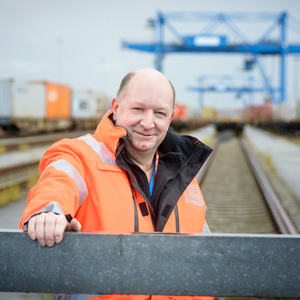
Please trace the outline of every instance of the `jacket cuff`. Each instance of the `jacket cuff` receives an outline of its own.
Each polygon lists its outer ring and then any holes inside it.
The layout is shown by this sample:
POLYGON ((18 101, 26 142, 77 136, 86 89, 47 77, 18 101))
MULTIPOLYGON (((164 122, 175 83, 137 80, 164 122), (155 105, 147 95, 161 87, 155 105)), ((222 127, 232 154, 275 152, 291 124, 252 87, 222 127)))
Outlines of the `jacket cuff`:
MULTIPOLYGON (((24 223, 22 227, 23 230, 27 231, 28 227, 28 223, 31 218, 42 213, 52 212, 55 214, 60 215, 64 215, 64 214, 60 206, 56 201, 52 201, 43 208, 43 209, 29 217, 24 223)), ((72 219, 71 215, 69 213, 68 215, 66 215, 67 220, 69 223, 72 219)))

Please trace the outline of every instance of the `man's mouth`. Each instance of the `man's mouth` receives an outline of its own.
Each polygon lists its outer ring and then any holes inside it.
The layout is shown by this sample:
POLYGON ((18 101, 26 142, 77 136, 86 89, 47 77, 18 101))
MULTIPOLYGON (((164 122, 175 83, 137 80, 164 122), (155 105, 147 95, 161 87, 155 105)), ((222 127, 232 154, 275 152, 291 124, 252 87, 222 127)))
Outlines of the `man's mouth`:
POLYGON ((154 135, 152 134, 144 133, 140 132, 136 132, 137 134, 142 136, 145 137, 151 137, 154 135))

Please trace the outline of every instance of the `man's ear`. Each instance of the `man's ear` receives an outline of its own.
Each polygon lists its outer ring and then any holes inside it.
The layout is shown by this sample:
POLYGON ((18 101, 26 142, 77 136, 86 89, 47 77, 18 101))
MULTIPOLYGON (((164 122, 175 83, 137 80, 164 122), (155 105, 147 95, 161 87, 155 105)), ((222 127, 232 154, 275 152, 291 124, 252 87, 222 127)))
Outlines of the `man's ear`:
POLYGON ((116 119, 118 107, 119 106, 117 98, 113 98, 112 102, 111 103, 111 107, 113 114, 113 120, 116 121, 116 119))
POLYGON ((175 114, 175 110, 174 110, 171 116, 170 121, 170 125, 171 123, 174 118, 175 114))

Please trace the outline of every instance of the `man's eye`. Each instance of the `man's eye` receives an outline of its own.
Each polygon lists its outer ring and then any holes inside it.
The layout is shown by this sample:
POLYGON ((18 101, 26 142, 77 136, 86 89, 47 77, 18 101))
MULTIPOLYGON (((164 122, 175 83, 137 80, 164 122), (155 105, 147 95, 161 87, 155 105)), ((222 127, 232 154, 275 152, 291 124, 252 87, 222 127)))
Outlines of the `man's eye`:
POLYGON ((162 116, 166 116, 167 115, 163 112, 158 111, 157 113, 156 111, 157 114, 162 116))
POLYGON ((142 108, 136 107, 135 106, 134 110, 140 111, 141 109, 142 108))

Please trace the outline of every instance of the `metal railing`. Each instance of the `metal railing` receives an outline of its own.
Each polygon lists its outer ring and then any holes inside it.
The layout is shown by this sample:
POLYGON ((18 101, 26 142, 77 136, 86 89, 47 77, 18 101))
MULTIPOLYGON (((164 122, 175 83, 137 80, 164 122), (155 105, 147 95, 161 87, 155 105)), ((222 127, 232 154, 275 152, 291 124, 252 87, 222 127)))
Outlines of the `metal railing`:
POLYGON ((31 241, 25 232, 0 231, 0 292, 60 293, 97 294, 140 294, 163 295, 185 295, 281 298, 300 298, 300 235, 263 235, 219 234, 200 235, 188 234, 162 234, 158 233, 140 234, 100 234, 66 233, 62 242, 51 248, 40 247, 36 241, 31 241))

